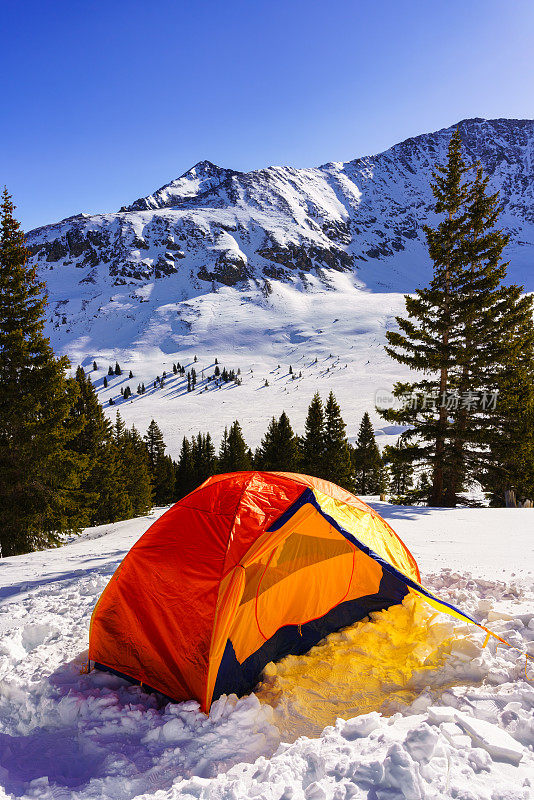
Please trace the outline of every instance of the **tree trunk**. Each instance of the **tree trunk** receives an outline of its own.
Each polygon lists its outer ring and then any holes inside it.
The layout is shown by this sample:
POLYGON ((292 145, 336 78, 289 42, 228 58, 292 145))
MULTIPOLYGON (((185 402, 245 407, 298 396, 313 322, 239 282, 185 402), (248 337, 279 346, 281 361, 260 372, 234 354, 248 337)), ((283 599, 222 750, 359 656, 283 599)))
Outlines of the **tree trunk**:
POLYGON ((515 489, 508 489, 504 491, 505 506, 508 508, 517 508, 515 489))

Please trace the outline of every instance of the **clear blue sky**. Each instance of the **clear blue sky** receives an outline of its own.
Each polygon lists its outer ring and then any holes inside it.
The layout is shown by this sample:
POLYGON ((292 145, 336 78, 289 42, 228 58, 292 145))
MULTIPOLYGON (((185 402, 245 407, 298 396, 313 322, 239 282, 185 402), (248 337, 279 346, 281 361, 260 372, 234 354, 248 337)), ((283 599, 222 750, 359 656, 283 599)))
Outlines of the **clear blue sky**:
POLYGON ((243 171, 274 164, 309 166, 379 152, 398 141, 470 117, 534 117, 534 3, 530 0, 189 0, 113 0, 89 2, 54 0, 0 0, 0 62, 3 77, 0 104, 0 185, 7 184, 26 230, 83 210, 91 213, 115 210, 163 185, 203 158, 243 171))

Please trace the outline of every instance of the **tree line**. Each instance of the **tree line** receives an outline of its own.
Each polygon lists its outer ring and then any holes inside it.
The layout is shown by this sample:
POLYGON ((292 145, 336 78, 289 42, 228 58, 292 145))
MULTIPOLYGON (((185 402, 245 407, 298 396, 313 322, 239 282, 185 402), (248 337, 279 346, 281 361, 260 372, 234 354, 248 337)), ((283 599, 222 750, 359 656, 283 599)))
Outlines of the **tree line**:
POLYGON ((213 474, 255 469, 265 471, 299 472, 331 481, 349 490, 363 495, 390 492, 400 495, 406 486, 411 485, 411 469, 403 463, 399 470, 397 457, 398 445, 385 447, 383 458, 377 445, 371 420, 367 412, 363 415, 355 445, 350 444, 346 436, 346 426, 334 393, 330 392, 324 404, 318 392, 313 397, 308 408, 303 435, 296 434, 286 413, 271 419, 259 445, 254 452, 247 444, 238 420, 225 429, 217 452, 210 433, 201 433, 189 439, 184 437, 175 467, 174 498, 180 499, 213 474))

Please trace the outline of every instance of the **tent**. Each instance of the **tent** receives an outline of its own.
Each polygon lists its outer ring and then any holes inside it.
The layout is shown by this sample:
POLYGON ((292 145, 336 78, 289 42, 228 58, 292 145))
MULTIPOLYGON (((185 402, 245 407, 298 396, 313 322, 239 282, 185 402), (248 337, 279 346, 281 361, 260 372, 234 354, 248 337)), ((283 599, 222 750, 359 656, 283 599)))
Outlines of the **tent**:
POLYGON ((290 654, 303 654, 329 633, 366 617, 369 613, 400 603, 410 590, 422 596, 435 607, 461 619, 479 623, 452 606, 438 599, 420 585, 419 571, 413 556, 385 520, 358 498, 330 482, 299 474, 251 471, 213 476, 167 511, 143 535, 124 558, 97 603, 91 619, 89 658, 94 665, 150 687, 175 701, 196 698, 207 712, 213 700, 225 693, 242 694, 252 690, 266 664, 290 654))

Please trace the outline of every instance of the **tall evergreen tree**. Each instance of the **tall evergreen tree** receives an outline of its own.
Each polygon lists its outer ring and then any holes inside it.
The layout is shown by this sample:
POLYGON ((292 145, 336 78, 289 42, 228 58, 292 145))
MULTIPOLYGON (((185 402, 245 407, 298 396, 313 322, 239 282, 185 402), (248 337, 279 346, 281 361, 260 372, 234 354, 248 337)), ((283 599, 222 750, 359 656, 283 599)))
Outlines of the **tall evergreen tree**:
POLYGON ((91 381, 85 374, 82 368, 78 366, 75 377, 79 391, 69 416, 78 432, 69 445, 73 450, 86 459, 86 471, 80 486, 83 497, 81 508, 86 515, 84 523, 94 525, 117 521, 131 516, 131 509, 122 484, 119 452, 116 446, 111 424, 105 416, 91 381))
POLYGON ((427 501, 432 505, 454 506, 464 498, 462 492, 480 478, 485 464, 489 475, 488 452, 498 449, 499 424, 489 396, 496 397, 501 378, 506 372, 513 386, 512 372, 504 367, 517 357, 516 349, 529 350, 528 341, 517 346, 519 329, 532 329, 531 301, 523 297, 519 286, 502 286, 507 266, 501 256, 508 239, 496 227, 499 211, 498 195, 487 193, 487 180, 478 166, 473 181, 466 180, 459 132, 451 138, 447 164, 436 168, 433 189, 436 200, 436 212, 443 217, 435 229, 426 227, 429 252, 434 264, 434 276, 428 289, 418 290, 415 297, 406 297, 407 319, 397 318, 400 331, 388 332, 388 353, 398 361, 424 373, 423 380, 396 384, 394 394, 398 397, 411 397, 411 402, 400 409, 391 409, 381 412, 386 419, 412 426, 403 436, 408 446, 407 451, 413 462, 431 471, 431 489, 427 501))
POLYGON ((151 471, 152 482, 154 491, 154 502, 159 505, 164 505, 172 501, 174 497, 175 481, 175 468, 171 458, 165 455, 165 451, 166 447, 163 438, 162 432, 156 422, 152 419, 144 438, 146 443, 151 471))
POLYGON ((316 391, 308 408, 305 424, 305 434, 301 441, 301 468, 303 473, 322 478, 325 444, 325 423, 323 406, 319 393, 316 391))
POLYGON ((181 499, 192 491, 197 487, 196 472, 191 443, 184 436, 175 472, 175 495, 177 500, 181 499))
POLYGON ((383 453, 383 464, 388 467, 389 477, 389 491, 396 499, 409 500, 409 493, 412 489, 413 485, 413 476, 414 470, 406 446, 403 441, 402 437, 399 437, 395 445, 385 445, 383 453))
POLYGON ((117 424, 114 429, 121 432, 116 434, 115 444, 119 454, 120 464, 120 489, 126 497, 129 505, 129 512, 131 516, 138 516, 146 514, 152 506, 153 495, 150 463, 146 444, 134 425, 131 429, 126 429, 123 425, 117 424))
POLYGON ((432 470, 432 505, 444 505, 449 475, 447 467, 451 460, 451 446, 448 438, 449 414, 445 404, 435 402, 446 395, 451 388, 450 371, 458 362, 457 354, 459 318, 457 301, 458 279, 464 270, 466 257, 465 246, 466 223, 464 205, 468 195, 465 177, 467 169, 461 154, 461 139, 458 129, 450 139, 447 164, 436 166, 431 186, 435 199, 435 212, 442 217, 436 228, 425 226, 429 253, 434 265, 434 274, 428 288, 416 290, 415 296, 405 296, 407 318, 396 317, 400 331, 388 331, 386 335, 389 345, 386 350, 394 359, 424 373, 424 378, 418 382, 396 384, 393 395, 400 397, 410 394, 417 399, 400 410, 390 409, 383 412, 384 418, 413 425, 413 457, 428 463, 432 470))
POLYGON ((258 449, 255 458, 255 466, 262 470, 269 471, 283 471, 294 472, 298 470, 299 462, 299 455, 298 440, 294 433, 287 413, 283 412, 278 420, 273 417, 258 449))
POLYGON ((368 413, 365 412, 361 422, 356 443, 353 452, 353 460, 356 489, 357 494, 365 495, 380 493, 382 480, 381 468, 382 462, 379 450, 376 441, 372 424, 368 413))
POLYGON ((241 427, 236 419, 228 431, 225 427, 225 431, 221 445, 218 462, 218 471, 222 473, 238 471, 246 471, 251 469, 252 463, 249 450, 244 439, 241 427))
MULTIPOLYGON (((466 204, 467 229, 466 244, 467 255, 460 294, 462 320, 461 345, 458 352, 457 377, 458 394, 464 398, 471 392, 497 396, 502 388, 505 397, 508 391, 513 406, 513 395, 525 397, 523 384, 525 376, 534 374, 532 296, 522 296, 523 287, 501 285, 506 276, 508 263, 501 258, 509 237, 496 227, 500 210, 498 193, 487 194, 488 179, 479 165, 466 204)), ((499 447, 501 432, 499 422, 501 403, 483 402, 470 404, 462 402, 451 419, 452 455, 450 465, 451 477, 448 484, 447 505, 453 505, 460 500, 458 478, 462 473, 472 480, 480 477, 481 466, 486 462, 486 455, 493 442, 499 447)), ((524 445, 533 446, 532 432, 522 437, 519 449, 524 445)), ((517 408, 516 424, 523 415, 517 408)))
POLYGON ((87 461, 68 446, 78 431, 76 424, 69 424, 69 415, 77 393, 76 381, 67 378, 66 371, 70 365, 67 358, 56 358, 43 332, 46 300, 44 285, 37 280, 36 270, 28 264, 28 253, 20 226, 13 216, 14 208, 10 195, 4 188, 0 212, 0 545, 3 556, 24 552, 60 542, 61 533, 77 530, 81 525, 79 483, 87 461))
POLYGON ((346 427, 341 415, 340 408, 332 391, 330 391, 325 407, 324 448, 322 471, 322 477, 350 491, 354 489, 354 481, 350 447, 345 434, 346 427))

